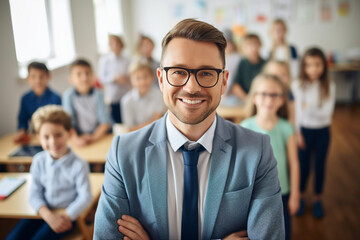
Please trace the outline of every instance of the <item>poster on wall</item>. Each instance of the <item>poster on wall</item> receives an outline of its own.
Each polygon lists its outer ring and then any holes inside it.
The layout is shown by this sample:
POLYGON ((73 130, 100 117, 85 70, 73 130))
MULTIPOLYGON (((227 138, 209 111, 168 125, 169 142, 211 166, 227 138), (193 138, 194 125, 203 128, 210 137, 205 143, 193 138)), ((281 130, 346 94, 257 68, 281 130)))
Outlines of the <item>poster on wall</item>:
POLYGON ((250 1, 249 2, 249 20, 252 21, 259 23, 264 23, 268 21, 270 16, 271 8, 271 4, 270 6, 271 1, 265 0, 252 0, 250 1))
POLYGON ((288 21, 292 20, 292 19, 294 15, 294 1, 292 0, 274 0, 273 3, 273 14, 274 18, 278 18, 288 21))
POLYGON ((172 2, 172 21, 174 24, 186 18, 196 18, 200 20, 207 21, 206 16, 207 12, 206 10, 207 6, 205 0, 194 0, 196 1, 190 0, 180 0, 172 2))
POLYGON ((311 0, 298 0, 297 3, 297 13, 296 11, 298 21, 301 23, 306 23, 308 24, 313 22, 315 17, 315 1, 311 0))
POLYGON ((348 0, 338 0, 338 15, 341 17, 347 17, 349 15, 350 5, 350 1, 348 0))
POLYGON ((320 5, 320 18, 322 22, 330 22, 332 18, 332 4, 331 0, 321 0, 320 5))

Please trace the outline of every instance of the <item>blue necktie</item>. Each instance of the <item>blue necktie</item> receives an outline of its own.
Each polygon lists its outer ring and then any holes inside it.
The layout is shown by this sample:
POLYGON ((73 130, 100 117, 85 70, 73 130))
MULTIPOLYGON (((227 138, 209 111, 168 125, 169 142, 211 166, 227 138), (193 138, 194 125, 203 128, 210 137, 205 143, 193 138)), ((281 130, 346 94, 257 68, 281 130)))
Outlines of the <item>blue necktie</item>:
POLYGON ((198 176, 197 167, 199 154, 204 148, 200 146, 193 150, 187 150, 183 145, 181 148, 184 161, 184 175, 183 198, 182 220, 181 235, 181 240, 189 240, 198 239, 198 176))

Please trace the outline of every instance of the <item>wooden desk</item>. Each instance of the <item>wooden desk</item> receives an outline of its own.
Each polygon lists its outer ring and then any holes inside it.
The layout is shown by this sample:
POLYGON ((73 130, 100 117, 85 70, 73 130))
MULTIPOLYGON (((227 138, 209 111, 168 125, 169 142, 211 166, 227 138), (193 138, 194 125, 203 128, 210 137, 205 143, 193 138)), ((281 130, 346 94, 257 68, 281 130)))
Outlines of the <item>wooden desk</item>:
POLYGON ((358 94, 359 89, 360 73, 360 64, 350 63, 338 63, 336 64, 331 64, 329 67, 330 72, 335 73, 344 73, 346 81, 350 84, 350 90, 348 94, 350 95, 352 103, 356 103, 358 101, 358 97, 359 93, 358 94))
MULTIPOLYGON (((89 145, 82 147, 78 147, 74 145, 70 140, 69 144, 72 149, 77 155, 90 163, 106 163, 106 157, 110 148, 112 140, 114 135, 110 134, 105 136, 100 140, 89 145)), ((0 138, 0 163, 7 164, 31 164, 32 160, 32 157, 9 157, 9 154, 15 150, 19 145, 14 143, 13 139, 14 139, 15 134, 7 134, 0 138)), ((35 136, 31 136, 30 145, 40 145, 39 141, 35 136)))
POLYGON ((242 104, 242 106, 225 106, 219 105, 217 109, 217 113, 222 117, 235 123, 239 123, 246 117, 245 108, 242 104))
MULTIPOLYGON (((22 218, 39 219, 41 218, 31 207, 28 201, 30 192, 30 186, 32 179, 30 173, 0 173, 0 180, 4 177, 20 177, 26 179, 26 182, 6 199, 0 201, 0 218, 13 218, 20 219, 22 218)), ((88 208, 78 217, 77 222, 79 227, 82 234, 85 239, 92 239, 92 233, 88 231, 85 221, 86 216, 91 212, 94 207, 96 207, 101 192, 101 188, 104 178, 104 173, 90 173, 90 181, 92 194, 93 198, 88 208)), ((59 211, 65 211, 63 210, 56 210, 59 211)))

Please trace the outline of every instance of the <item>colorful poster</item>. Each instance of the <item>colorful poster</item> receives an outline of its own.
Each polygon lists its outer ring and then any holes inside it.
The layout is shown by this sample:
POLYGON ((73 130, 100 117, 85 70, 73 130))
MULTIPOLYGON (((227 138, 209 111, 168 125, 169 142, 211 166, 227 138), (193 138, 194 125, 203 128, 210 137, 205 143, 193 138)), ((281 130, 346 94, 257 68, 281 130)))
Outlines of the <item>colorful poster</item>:
POLYGON ((349 13, 350 7, 350 1, 348 0, 338 0, 338 15, 341 17, 347 17, 349 13))
POLYGON ((320 18, 322 22, 330 22, 332 18, 332 7, 331 0, 321 0, 320 5, 320 18))
POLYGON ((264 23, 268 21, 270 17, 271 7, 270 2, 271 4, 271 1, 265 0, 253 0, 249 1, 250 6, 249 7, 249 19, 250 21, 254 21, 258 23, 264 23))
POLYGON ((297 3, 297 18, 300 23, 311 23, 314 21, 315 15, 315 4, 316 2, 312 0, 298 0, 297 3))
POLYGON ((278 18, 288 21, 292 20, 292 19, 294 15, 294 1, 292 0, 274 0, 273 3, 273 14, 274 18, 278 18))

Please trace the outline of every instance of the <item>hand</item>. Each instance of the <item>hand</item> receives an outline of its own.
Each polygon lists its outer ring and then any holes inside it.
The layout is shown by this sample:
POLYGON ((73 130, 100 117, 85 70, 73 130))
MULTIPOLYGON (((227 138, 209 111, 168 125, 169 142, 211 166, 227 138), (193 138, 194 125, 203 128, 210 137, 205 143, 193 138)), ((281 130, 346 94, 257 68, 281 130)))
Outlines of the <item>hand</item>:
POLYGON ((305 149, 306 147, 305 141, 302 133, 300 132, 296 134, 297 140, 297 144, 300 149, 305 149))
POLYGON ((89 134, 83 134, 85 135, 78 136, 78 135, 74 137, 74 140, 73 138, 75 145, 77 145, 78 147, 82 147, 89 144, 90 142, 91 144, 92 139, 89 134))
POLYGON ((57 233, 62 233, 71 229, 72 227, 72 221, 68 215, 64 214, 61 214, 51 213, 47 215, 46 216, 44 219, 53 231, 57 233))
POLYGON ((249 240, 248 236, 247 235, 247 230, 244 230, 230 234, 224 238, 222 239, 225 240, 234 240, 238 239, 243 240, 249 240))
POLYGON ((116 220, 118 225, 119 225, 118 230, 125 236, 124 239, 127 240, 150 240, 150 239, 147 233, 142 226, 140 222, 136 219, 128 215, 122 215, 121 219, 116 220))
POLYGON ((288 203, 288 207, 289 213, 291 216, 295 215, 299 208, 300 194, 298 193, 293 193, 295 194, 290 194, 289 200, 288 203))
POLYGON ((25 144, 30 142, 30 137, 24 129, 22 129, 15 135, 14 140, 14 142, 18 144, 25 144))
POLYGON ((120 85, 123 85, 127 83, 127 77, 124 75, 116 75, 114 80, 115 80, 116 83, 120 85))

